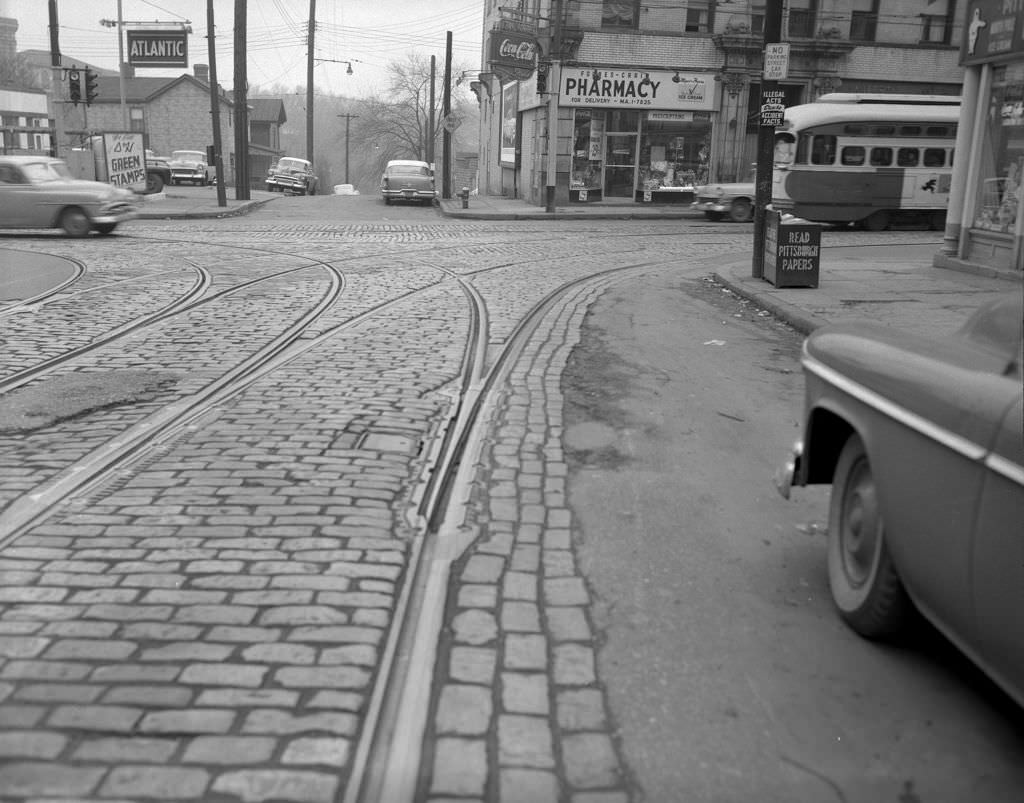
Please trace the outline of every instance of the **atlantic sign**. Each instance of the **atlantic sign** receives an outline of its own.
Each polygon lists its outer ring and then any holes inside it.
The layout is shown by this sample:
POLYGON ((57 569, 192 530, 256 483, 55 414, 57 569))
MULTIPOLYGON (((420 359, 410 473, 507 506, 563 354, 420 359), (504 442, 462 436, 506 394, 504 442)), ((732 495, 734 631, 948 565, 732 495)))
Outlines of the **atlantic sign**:
POLYGON ((141 67, 164 68, 188 67, 187 36, 186 31, 146 30, 132 31, 127 32, 127 60, 130 65, 141 67))
POLYGON ((713 74, 680 73, 673 71, 610 70, 598 68, 562 68, 559 104, 563 106, 598 108, 639 108, 690 111, 715 109, 713 74))

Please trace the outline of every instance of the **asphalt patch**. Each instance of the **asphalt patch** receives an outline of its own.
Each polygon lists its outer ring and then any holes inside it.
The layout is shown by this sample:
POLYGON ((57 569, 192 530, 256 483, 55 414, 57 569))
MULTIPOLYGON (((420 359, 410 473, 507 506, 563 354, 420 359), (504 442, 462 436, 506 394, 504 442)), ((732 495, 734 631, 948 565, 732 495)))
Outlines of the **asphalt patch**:
POLYGON ((181 379, 180 375, 163 372, 140 370, 119 370, 69 374, 45 379, 0 395, 0 433, 26 432, 46 428, 59 422, 79 418, 99 410, 153 400, 181 379))

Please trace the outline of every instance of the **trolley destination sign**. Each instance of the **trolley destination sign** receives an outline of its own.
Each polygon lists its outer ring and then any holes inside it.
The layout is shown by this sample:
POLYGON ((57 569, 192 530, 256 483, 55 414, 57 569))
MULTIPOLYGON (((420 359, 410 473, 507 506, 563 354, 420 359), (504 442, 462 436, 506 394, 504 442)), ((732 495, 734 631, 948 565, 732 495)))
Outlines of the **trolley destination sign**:
POLYGON ((159 68, 173 67, 188 67, 187 33, 183 30, 179 31, 157 30, 144 30, 132 31, 127 32, 127 62, 133 66, 159 68))

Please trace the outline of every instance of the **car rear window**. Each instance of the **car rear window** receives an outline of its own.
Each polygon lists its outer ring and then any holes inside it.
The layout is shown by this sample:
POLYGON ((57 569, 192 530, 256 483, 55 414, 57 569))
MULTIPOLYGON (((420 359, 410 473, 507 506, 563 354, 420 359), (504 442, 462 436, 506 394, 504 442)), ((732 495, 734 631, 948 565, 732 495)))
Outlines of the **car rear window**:
POLYGON ((428 168, 422 166, 408 165, 398 165, 390 167, 388 173, 395 175, 406 175, 429 176, 429 172, 428 168))

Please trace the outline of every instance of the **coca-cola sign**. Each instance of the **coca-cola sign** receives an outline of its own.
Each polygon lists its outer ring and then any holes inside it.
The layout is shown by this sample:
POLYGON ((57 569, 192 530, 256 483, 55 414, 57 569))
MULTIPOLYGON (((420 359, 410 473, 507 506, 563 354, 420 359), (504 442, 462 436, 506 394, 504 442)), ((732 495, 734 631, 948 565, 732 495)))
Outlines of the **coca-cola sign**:
POLYGON ((532 71, 536 62, 538 53, 538 45, 534 38, 522 34, 505 31, 497 30, 490 33, 490 63, 492 67, 501 66, 516 68, 523 68, 532 71))

